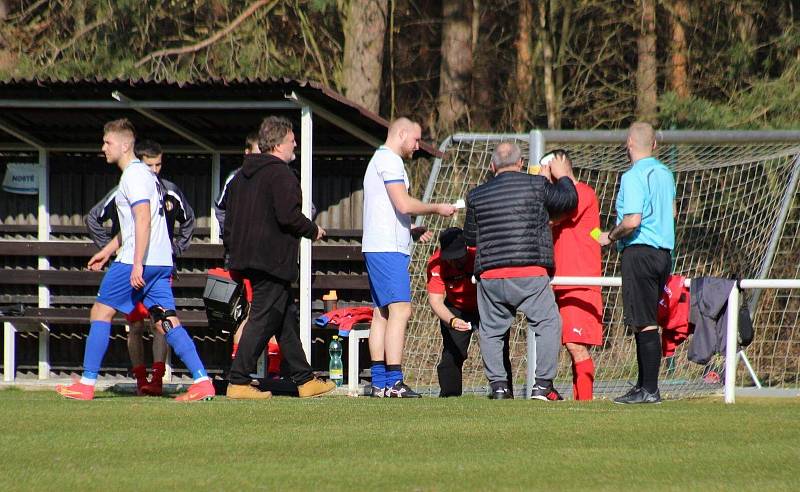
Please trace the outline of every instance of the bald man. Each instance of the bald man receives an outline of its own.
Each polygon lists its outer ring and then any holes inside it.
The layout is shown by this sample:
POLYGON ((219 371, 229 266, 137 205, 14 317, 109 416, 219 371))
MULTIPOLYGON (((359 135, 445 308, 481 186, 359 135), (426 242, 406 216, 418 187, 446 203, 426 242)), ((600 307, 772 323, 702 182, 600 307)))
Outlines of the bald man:
POLYGON ((420 241, 428 241, 432 236, 422 228, 412 230, 411 215, 428 215, 437 214, 447 218, 455 213, 454 205, 440 203, 424 203, 408 195, 409 181, 402 159, 410 159, 419 147, 422 127, 406 118, 399 118, 390 124, 386 143, 376 150, 366 169, 363 185, 364 192, 362 249, 368 273, 371 293, 375 308, 368 342, 371 356, 372 397, 416 398, 421 397, 403 382, 402 359, 406 327, 412 313, 411 305, 410 277, 408 272, 412 235, 420 241))
POLYGON ((624 404, 660 403, 661 399, 658 387, 658 375, 661 357, 661 346, 657 322, 657 311, 660 295, 671 270, 671 251, 674 246, 675 184, 672 172, 662 163, 652 155, 656 147, 655 131, 649 123, 636 122, 629 128, 626 146, 633 167, 623 174, 616 202, 616 226, 609 232, 602 232, 598 240, 603 247, 615 242, 621 254, 622 289, 625 324, 633 328, 637 350, 638 378, 637 384, 625 394, 615 399, 615 403, 624 404))

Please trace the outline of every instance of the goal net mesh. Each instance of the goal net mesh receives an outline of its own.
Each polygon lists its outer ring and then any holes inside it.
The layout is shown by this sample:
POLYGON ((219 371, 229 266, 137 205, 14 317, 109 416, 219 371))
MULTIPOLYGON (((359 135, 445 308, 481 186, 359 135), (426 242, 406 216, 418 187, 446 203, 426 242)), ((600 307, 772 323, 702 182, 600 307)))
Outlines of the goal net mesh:
MULTIPOLYGON (((660 144, 656 156, 674 171, 677 190, 676 246, 673 255, 673 273, 692 278, 707 276, 750 278, 797 278, 800 273, 800 195, 790 184, 799 162, 800 143, 771 143, 747 142, 732 144, 660 144), (775 254, 768 253, 773 242, 775 254)), ((744 351, 762 384, 772 387, 800 387, 800 291, 768 289, 759 292, 747 291, 742 302, 755 303, 752 313, 756 335, 753 344, 744 351)), ((438 242, 418 243, 413 251, 411 270, 414 313, 408 329, 404 368, 409 380, 432 394, 438 393, 437 366, 443 346, 438 321, 427 304, 425 266, 438 242)), ((434 169, 431 202, 453 202, 489 178, 491 153, 501 140, 514 140, 528 157, 528 137, 459 136, 446 150, 437 173, 434 169)), ((634 342, 623 323, 621 288, 603 288, 604 312, 604 344, 591 350, 596 366, 595 393, 599 397, 615 395, 625 391, 637 376, 634 342)), ((621 176, 630 166, 622 143, 563 143, 547 141, 545 150, 563 147, 570 151, 577 179, 594 187, 599 201, 602 228, 607 231, 615 222, 614 204, 621 176)), ((724 361, 719 355, 704 367, 687 360, 688 341, 679 346, 674 356, 662 360, 660 386, 664 396, 681 397, 719 392, 722 388, 724 361)), ((526 363, 526 324, 521 314, 513 325, 510 338, 512 365, 518 395, 524 386, 526 363)), ((485 392, 487 385, 482 366, 477 334, 474 334, 463 370, 464 391, 485 392)), ((571 394, 570 356, 562 349, 556 386, 565 396, 571 394)), ((464 210, 451 218, 425 217, 424 224, 435 233, 449 226, 463 226, 464 210)), ((620 255, 612 248, 603 248, 603 275, 620 276, 620 255)), ((754 384, 744 364, 737 364, 738 385, 754 384)))

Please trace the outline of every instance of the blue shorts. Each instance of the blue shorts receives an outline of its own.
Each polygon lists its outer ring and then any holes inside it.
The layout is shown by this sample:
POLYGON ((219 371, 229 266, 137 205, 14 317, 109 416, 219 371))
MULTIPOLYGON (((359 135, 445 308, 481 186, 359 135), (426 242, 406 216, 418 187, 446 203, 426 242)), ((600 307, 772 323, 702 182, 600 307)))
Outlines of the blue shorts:
POLYGON ((394 252, 375 252, 369 253, 365 252, 364 254, 372 298, 376 307, 384 307, 396 302, 411 302, 410 279, 409 270, 410 256, 402 253, 394 252))
POLYGON ((134 289, 130 284, 130 277, 132 269, 132 265, 118 262, 114 262, 104 276, 97 295, 97 302, 107 305, 127 315, 133 311, 136 304, 140 302, 148 308, 158 305, 167 310, 175 310, 175 304, 170 281, 173 267, 165 266, 144 266, 143 275, 145 286, 141 289, 134 289))

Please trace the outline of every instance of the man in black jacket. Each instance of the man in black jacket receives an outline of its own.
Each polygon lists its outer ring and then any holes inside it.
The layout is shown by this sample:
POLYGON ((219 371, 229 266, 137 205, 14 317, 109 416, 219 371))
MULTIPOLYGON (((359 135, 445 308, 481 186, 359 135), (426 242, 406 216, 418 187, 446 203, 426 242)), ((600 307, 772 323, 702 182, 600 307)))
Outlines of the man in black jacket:
MULTIPOLYGON (((190 246, 195 222, 195 216, 193 210, 185 196, 178 186, 160 176, 163 154, 161 146, 152 140, 143 140, 135 143, 134 152, 150 169, 158 178, 168 233, 172 243, 173 259, 183 253, 190 246), (178 225, 177 234, 174 228, 178 225)), ((143 345, 144 323, 150 316, 148 311, 142 303, 138 303, 133 311, 125 317, 129 325, 127 343, 132 365, 132 372, 137 382, 137 395, 160 396, 162 393, 162 382, 166 368, 165 363, 168 346, 163 334, 152 328, 153 339, 152 348, 153 355, 152 374, 148 382, 143 345)), ((86 218, 86 223, 92 240, 101 249, 113 239, 119 231, 119 220, 114 200, 118 187, 115 186, 105 197, 92 208, 86 218), (107 231, 103 225, 107 221, 111 221, 111 232, 107 231)))
POLYGON ((299 182, 287 164, 295 158, 294 149, 296 145, 290 120, 280 117, 268 117, 263 121, 259 131, 259 146, 263 153, 245 155, 243 166, 230 183, 224 231, 224 244, 230 255, 230 268, 239 272, 251 281, 253 288, 253 299, 248 320, 243 329, 238 351, 231 367, 227 397, 242 399, 266 399, 272 395, 268 392, 262 392, 250 385, 250 374, 255 372, 258 358, 263 353, 269 339, 275 334, 285 359, 291 368, 291 377, 298 386, 299 397, 311 397, 330 392, 336 386, 331 382, 324 382, 314 377, 301 345, 296 324, 288 321, 294 318, 291 284, 297 277, 297 264, 299 241, 302 236, 317 241, 325 235, 324 230, 301 213, 301 192, 299 182))
POLYGON ((577 191, 560 164, 551 165, 552 184, 543 176, 522 173, 521 150, 515 143, 504 142, 498 145, 492 156, 491 167, 496 176, 488 182, 475 188, 468 194, 464 234, 468 246, 478 246, 474 272, 478 279, 478 307, 481 321, 479 331, 481 351, 487 377, 491 386, 491 399, 511 398, 507 382, 509 376, 503 363, 504 338, 508 332, 518 309, 528 318, 528 337, 536 337, 536 385, 532 388, 531 397, 545 401, 562 399, 553 386, 561 342, 561 321, 549 280, 549 270, 554 267, 552 239, 549 223, 550 216, 570 211, 577 205, 577 191))

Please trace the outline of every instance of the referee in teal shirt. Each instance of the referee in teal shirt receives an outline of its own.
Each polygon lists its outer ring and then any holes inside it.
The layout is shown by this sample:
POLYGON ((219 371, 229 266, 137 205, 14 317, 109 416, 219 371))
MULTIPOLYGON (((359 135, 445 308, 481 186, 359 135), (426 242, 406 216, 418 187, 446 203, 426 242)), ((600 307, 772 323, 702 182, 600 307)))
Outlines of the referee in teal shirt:
POLYGON ((616 202, 617 224, 611 231, 602 233, 599 238, 601 245, 605 246, 616 242, 621 253, 622 289, 625 324, 634 328, 637 351, 638 377, 637 385, 613 401, 622 404, 659 403, 661 399, 658 387, 658 376, 661 358, 661 344, 657 322, 657 312, 660 296, 671 270, 671 251, 674 246, 675 184, 672 172, 652 154, 656 147, 655 132, 650 123, 636 122, 629 128, 626 146, 633 167, 623 174, 616 202))

